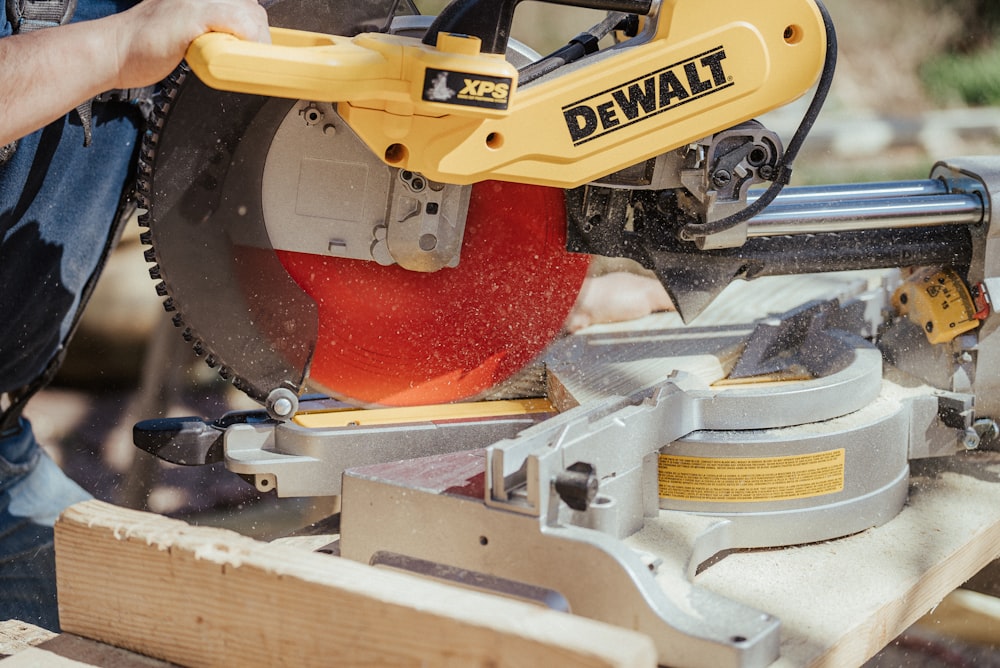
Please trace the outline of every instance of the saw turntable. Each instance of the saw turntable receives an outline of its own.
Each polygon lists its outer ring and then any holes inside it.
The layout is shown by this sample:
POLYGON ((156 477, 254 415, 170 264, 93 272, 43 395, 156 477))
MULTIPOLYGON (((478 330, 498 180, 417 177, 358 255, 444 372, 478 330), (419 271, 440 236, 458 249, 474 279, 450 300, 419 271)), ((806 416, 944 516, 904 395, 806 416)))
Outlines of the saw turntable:
POLYGON ((517 0, 455 0, 436 17, 421 17, 407 2, 285 0, 269 6, 273 44, 250 44, 219 33, 200 37, 169 84, 142 152, 140 192, 156 287, 193 349, 263 407, 220 417, 150 420, 135 426, 136 444, 171 462, 190 465, 217 462, 278 496, 342 496, 339 539, 330 549, 342 557, 445 579, 640 630, 654 639, 662 664, 682 666, 766 666, 778 657, 780 619, 692 585, 695 569, 725 550, 796 545, 846 536, 890 521, 906 503, 910 462, 995 444, 1000 359, 989 295, 999 289, 992 197, 1000 188, 1000 159, 960 159, 938 163, 926 180, 813 187, 788 186, 792 164, 821 106, 833 75, 837 41, 828 14, 816 0, 699 3, 692 0, 576 0, 560 3, 606 11, 608 18, 544 58, 508 36, 517 0), (688 325, 656 330, 559 337, 592 255, 629 258, 656 272, 688 325), (884 269, 838 296, 797 304, 753 323, 707 324, 699 315, 734 279, 884 269), (813 89, 812 101, 788 145, 754 118, 813 89))

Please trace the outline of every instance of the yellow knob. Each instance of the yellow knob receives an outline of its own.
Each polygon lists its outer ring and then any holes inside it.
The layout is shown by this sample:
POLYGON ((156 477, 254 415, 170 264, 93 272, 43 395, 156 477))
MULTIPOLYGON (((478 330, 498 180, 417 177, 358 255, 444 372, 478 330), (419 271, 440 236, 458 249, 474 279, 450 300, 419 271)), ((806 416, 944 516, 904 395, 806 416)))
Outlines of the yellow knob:
POLYGON ((979 324, 973 299, 966 284, 954 269, 931 267, 917 270, 899 287, 893 296, 892 302, 897 311, 923 328, 930 344, 947 343, 961 334, 976 328, 979 324))
POLYGON ((475 56, 479 54, 481 49, 481 40, 477 37, 463 34, 440 32, 437 37, 436 47, 439 51, 463 55, 475 56))

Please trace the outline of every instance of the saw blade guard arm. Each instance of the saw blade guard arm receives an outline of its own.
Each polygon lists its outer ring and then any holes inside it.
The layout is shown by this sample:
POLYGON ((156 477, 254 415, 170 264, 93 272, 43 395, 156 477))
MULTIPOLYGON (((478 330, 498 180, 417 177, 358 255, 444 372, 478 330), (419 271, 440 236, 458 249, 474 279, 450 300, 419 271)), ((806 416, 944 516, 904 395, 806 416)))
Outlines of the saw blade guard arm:
POLYGON ((275 34, 275 44, 242 44, 232 36, 210 34, 195 41, 187 58, 194 72, 210 86, 230 91, 338 103, 338 111, 373 153, 390 166, 418 172, 435 181, 462 185, 491 180, 569 188, 584 184, 746 121, 800 97, 817 81, 827 59, 827 31, 816 0, 765 0, 750 7, 735 0, 722 0, 708 9, 698 0, 590 0, 560 4, 643 13, 647 20, 638 36, 555 70, 521 88, 518 70, 494 50, 503 42, 515 2, 485 3, 462 0, 447 7, 426 38, 368 32, 352 38, 275 34), (493 9, 481 19, 472 10, 487 3, 493 9), (482 37, 450 30, 479 31, 482 37))

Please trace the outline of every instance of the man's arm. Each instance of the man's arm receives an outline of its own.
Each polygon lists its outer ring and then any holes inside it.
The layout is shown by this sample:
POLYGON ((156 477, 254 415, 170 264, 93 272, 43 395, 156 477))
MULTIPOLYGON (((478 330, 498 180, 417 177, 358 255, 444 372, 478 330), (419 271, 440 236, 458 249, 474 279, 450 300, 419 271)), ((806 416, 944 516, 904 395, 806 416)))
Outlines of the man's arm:
POLYGON ((41 128, 97 94, 116 88, 136 88, 152 84, 166 77, 182 59, 190 42, 199 35, 211 31, 228 32, 248 40, 269 41, 266 13, 255 0, 145 0, 129 10, 109 17, 15 35, 0 40, 0 147, 41 128))

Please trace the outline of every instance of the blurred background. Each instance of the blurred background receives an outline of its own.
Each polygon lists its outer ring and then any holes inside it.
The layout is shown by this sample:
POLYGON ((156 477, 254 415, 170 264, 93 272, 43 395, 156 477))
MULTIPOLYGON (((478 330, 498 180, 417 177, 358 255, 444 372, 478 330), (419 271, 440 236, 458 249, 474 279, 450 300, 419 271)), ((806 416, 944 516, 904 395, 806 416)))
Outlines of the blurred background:
MULTIPOLYGON (((32 401, 27 412, 43 444, 74 478, 101 499, 203 523, 223 525, 257 537, 271 538, 330 514, 336 507, 331 499, 281 500, 257 494, 250 485, 219 467, 181 468, 152 460, 131 445, 131 427, 138 420, 170 414, 215 417, 230 409, 257 407, 196 358, 165 315, 148 274, 134 220, 105 272, 57 382, 32 401)), ((997 153, 1000 142, 1000 2, 992 0, 826 0, 838 30, 841 52, 831 97, 796 163, 795 185, 926 177, 935 160, 961 155, 997 153)), ((999 665, 1000 657, 993 649, 1000 636, 995 624, 985 640, 946 646, 932 631, 940 622, 931 622, 931 635, 918 629, 874 660, 872 665, 999 665)), ((544 54, 602 19, 601 13, 525 1, 517 10, 513 36, 544 54)), ((787 139, 798 125, 806 100, 772 112, 760 120, 787 139)), ((434 13, 445 3, 429 0, 418 3, 423 13, 434 13)))

